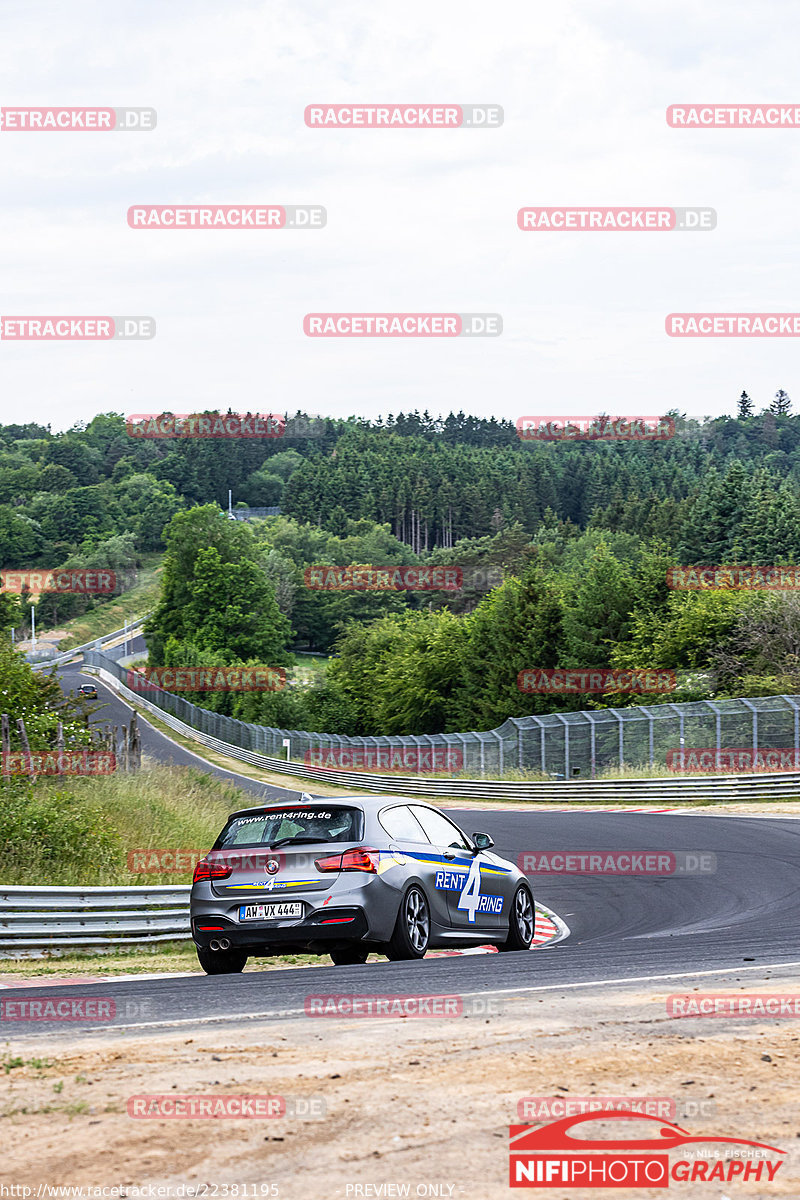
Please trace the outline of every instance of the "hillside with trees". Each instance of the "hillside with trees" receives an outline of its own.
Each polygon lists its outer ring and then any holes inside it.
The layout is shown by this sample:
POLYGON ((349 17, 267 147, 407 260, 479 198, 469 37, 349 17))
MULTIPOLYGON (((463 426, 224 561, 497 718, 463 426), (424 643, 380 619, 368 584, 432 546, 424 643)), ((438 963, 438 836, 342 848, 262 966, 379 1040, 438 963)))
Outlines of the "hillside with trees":
MULTIPOLYGON (((558 696, 520 692, 517 674, 533 667, 662 668, 679 672, 674 699, 800 691, 800 616, 793 592, 675 591, 666 586, 669 566, 696 564, 790 564, 800 561, 800 417, 791 416, 789 397, 781 391, 769 409, 756 415, 745 392, 736 416, 696 422, 673 412, 676 436, 662 441, 525 443, 511 423, 453 414, 440 420, 416 413, 370 422, 356 419, 318 422, 313 436, 284 439, 131 439, 121 416, 107 413, 62 435, 32 424, 0 427, 0 569, 106 565, 129 577, 145 552, 165 551, 162 593, 146 629, 151 662, 157 666, 260 664, 291 667, 298 648, 335 654, 323 679, 276 693, 194 695, 195 701, 253 722, 350 734, 421 733, 492 727, 511 715, 660 701, 663 697, 642 695, 558 696), (306 585, 308 566, 355 564, 468 567, 469 584, 457 592, 317 590, 306 585), (282 515, 248 523, 229 522, 224 511, 229 487, 236 503, 279 506, 282 515)), ((44 594, 37 609, 41 622, 53 624, 103 600, 44 594)))

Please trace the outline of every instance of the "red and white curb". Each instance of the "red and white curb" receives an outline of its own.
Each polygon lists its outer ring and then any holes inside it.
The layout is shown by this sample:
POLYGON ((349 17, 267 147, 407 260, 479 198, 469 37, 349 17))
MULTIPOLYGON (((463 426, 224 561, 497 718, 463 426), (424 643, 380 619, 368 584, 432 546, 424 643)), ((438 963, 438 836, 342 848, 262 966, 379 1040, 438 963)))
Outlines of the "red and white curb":
MULTIPOLYGON (((550 946, 564 939, 570 935, 569 927, 556 913, 542 905, 537 904, 535 914, 535 930, 531 949, 550 946)), ((426 959, 454 956, 468 956, 481 955, 498 952, 497 945, 486 945, 463 950, 453 949, 431 951, 426 955, 426 959)))
POLYGON ((604 807, 597 804, 586 805, 568 804, 546 804, 535 800, 528 809, 523 809, 520 803, 505 803, 501 801, 483 804, 470 804, 466 802, 462 804, 436 804, 442 810, 463 811, 467 809, 488 811, 547 812, 642 813, 650 814, 677 813, 691 811, 682 806, 678 807, 627 806, 619 805, 604 807))
POLYGON ((570 935, 570 930, 565 921, 552 910, 542 905, 536 905, 536 924, 533 945, 535 947, 553 944, 566 938, 570 935))

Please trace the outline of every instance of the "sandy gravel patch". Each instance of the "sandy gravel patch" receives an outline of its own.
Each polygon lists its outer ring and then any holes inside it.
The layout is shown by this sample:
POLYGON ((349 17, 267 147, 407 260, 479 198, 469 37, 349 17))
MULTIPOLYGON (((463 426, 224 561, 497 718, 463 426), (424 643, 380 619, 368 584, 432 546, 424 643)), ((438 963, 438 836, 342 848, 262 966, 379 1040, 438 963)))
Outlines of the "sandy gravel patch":
MULTIPOLYGON (((390 1191, 355 1192, 354 1185, 408 1185, 410 1194, 491 1199, 508 1196, 508 1125, 519 1121, 518 1104, 525 1097, 613 1096, 671 1098, 677 1106, 677 1122, 694 1134, 720 1134, 763 1141, 789 1151, 772 1185, 671 1184, 678 1194, 693 1197, 784 1197, 800 1195, 800 1074, 798 1067, 800 1020, 674 1020, 665 1015, 667 990, 614 989, 508 997, 499 1015, 438 1019, 306 1020, 217 1025, 171 1035, 20 1040, 4 1048, 6 1071, 0 1075, 5 1180, 24 1185, 169 1185, 173 1197, 179 1184, 208 1184, 207 1195, 222 1195, 222 1185, 277 1185, 277 1196, 291 1200, 404 1194, 390 1191), (128 1098, 143 1093, 210 1095, 267 1094, 325 1109, 325 1116, 242 1120, 133 1120, 126 1113, 128 1098)), ((800 975, 779 979, 749 977, 747 990, 800 990, 800 975)), ((599 1193, 575 1188, 563 1194, 579 1200, 599 1193)), ((662 1190, 635 1191, 636 1197, 663 1196, 662 1190)), ((539 1194, 561 1198, 562 1188, 539 1194)), ((633 1195, 611 1189, 602 1196, 633 1195)))

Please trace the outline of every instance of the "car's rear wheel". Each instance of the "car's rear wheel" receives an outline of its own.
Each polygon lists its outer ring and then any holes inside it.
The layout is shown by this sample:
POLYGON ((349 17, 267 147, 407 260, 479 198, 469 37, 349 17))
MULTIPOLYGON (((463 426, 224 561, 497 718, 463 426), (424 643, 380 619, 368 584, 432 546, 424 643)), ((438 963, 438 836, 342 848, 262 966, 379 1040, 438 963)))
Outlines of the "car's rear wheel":
POLYGON ((240 973, 243 969, 247 962, 248 956, 244 951, 233 949, 225 951, 212 951, 197 946, 197 954, 200 965, 207 975, 217 975, 231 973, 240 973))
POLYGON ((356 965, 366 963, 369 951, 367 949, 356 946, 333 950, 329 954, 335 965, 356 965))
POLYGON ((535 913, 532 893, 526 884, 520 884, 514 896, 509 917, 509 930, 507 940, 498 947, 502 951, 516 951, 529 950, 533 940, 535 925, 535 913))
POLYGON ((424 893, 418 885, 412 885, 405 894, 399 908, 394 931, 386 950, 388 958, 393 961, 423 958, 428 948, 430 937, 430 910, 424 893))

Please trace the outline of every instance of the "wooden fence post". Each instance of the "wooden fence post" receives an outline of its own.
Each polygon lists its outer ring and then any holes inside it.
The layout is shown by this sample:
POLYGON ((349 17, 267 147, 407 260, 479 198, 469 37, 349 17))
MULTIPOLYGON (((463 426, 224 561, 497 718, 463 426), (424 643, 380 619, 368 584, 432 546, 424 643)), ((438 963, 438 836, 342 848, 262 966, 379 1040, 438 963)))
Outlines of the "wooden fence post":
POLYGON ((16 721, 22 749, 27 758, 27 763, 32 782, 36 783, 36 776, 34 773, 30 747, 24 720, 21 718, 16 721))
POLYGON ((10 776, 10 725, 8 714, 3 713, 1 725, 2 729, 2 774, 4 779, 10 776))
POLYGON ((138 724, 137 715, 134 713, 131 718, 129 736, 129 770, 133 771, 137 771, 141 769, 141 738, 138 724))

